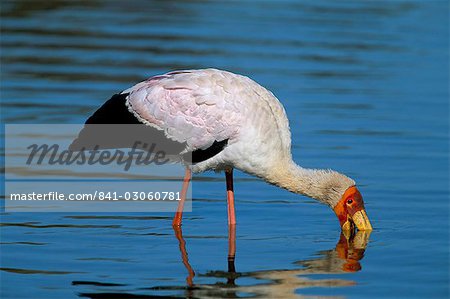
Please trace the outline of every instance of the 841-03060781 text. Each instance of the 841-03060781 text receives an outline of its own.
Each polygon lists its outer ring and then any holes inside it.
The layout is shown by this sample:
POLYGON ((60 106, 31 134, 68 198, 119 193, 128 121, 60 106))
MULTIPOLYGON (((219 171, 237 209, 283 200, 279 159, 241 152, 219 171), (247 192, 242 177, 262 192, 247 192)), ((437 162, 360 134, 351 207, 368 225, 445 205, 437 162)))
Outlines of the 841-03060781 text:
POLYGON ((49 201, 180 201, 180 192, 159 191, 141 192, 134 191, 119 193, 121 192, 96 191, 92 193, 74 193, 66 194, 59 192, 38 193, 34 192, 30 193, 11 193, 10 200, 15 201, 25 200, 49 201))
POLYGON ((124 192, 122 195, 117 192, 99 192, 98 195, 99 200, 158 200, 180 200, 180 192, 173 192, 160 191, 156 192, 124 192))

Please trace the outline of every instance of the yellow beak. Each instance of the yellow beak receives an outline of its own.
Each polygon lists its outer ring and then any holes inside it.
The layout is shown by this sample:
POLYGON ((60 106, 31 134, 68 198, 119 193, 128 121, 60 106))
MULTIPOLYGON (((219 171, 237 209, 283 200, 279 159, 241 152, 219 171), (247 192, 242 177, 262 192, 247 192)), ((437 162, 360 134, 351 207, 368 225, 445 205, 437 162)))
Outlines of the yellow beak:
POLYGON ((365 210, 359 210, 352 216, 348 215, 347 221, 342 225, 342 230, 344 233, 347 232, 352 232, 355 224, 359 231, 372 231, 373 229, 366 213, 365 210))
POLYGON ((359 231, 370 231, 373 229, 370 222, 365 210, 359 210, 361 211, 357 211, 353 216, 350 217, 353 219, 351 219, 354 223, 359 231))

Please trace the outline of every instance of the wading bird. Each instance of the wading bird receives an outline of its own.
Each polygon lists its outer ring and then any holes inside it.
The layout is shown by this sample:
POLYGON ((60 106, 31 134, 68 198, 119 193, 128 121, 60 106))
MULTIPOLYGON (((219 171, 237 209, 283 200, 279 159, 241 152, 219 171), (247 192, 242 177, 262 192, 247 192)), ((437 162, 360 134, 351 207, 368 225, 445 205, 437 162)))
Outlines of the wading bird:
MULTIPOLYGON (((174 226, 181 226, 183 206, 192 172, 196 173, 208 170, 224 171, 226 176, 228 216, 228 223, 232 225, 236 224, 232 170, 236 168, 292 192, 308 196, 328 205, 333 209, 343 230, 351 230, 355 225, 360 230, 372 230, 371 225, 365 211, 362 196, 355 185, 355 181, 344 175, 332 170, 323 170, 302 168, 293 161, 291 153, 291 137, 288 120, 283 106, 271 92, 247 77, 216 69, 202 69, 175 71, 153 77, 115 95, 102 106, 87 120, 86 124, 143 124, 165 137, 167 141, 178 145, 180 160, 187 166, 179 206, 173 221, 174 226)), ((82 140, 84 128, 80 133, 78 141, 82 140)))

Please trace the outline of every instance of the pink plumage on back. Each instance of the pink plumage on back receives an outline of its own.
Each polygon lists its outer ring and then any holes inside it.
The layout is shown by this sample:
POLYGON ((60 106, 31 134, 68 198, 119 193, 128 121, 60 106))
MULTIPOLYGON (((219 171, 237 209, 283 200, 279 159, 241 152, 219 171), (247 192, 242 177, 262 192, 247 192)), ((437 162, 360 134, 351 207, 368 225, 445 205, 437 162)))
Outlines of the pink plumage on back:
MULTIPOLYGON (((247 77, 213 69, 204 70, 177 71, 154 77, 142 82, 123 92, 130 93, 127 100, 128 109, 145 123, 160 130, 164 130, 168 138, 181 142, 187 142, 187 151, 207 148, 217 141, 228 139, 232 141, 237 138, 240 130, 252 111, 257 111, 254 106, 258 101, 258 93, 270 93, 247 77)), ((267 105, 263 101, 259 101, 259 105, 267 105)), ((282 115, 287 121, 280 104, 282 115)))

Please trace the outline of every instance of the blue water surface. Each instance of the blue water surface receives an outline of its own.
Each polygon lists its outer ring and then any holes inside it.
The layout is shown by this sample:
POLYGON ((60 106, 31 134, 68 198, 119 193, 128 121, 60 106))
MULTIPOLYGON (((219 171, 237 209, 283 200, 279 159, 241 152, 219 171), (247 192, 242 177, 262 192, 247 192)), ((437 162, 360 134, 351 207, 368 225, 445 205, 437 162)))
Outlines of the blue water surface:
POLYGON ((150 76, 176 69, 215 67, 247 75, 272 91, 285 106, 290 121, 294 159, 304 167, 336 169, 354 178, 360 187, 374 231, 348 240, 340 234, 338 222, 330 209, 308 198, 293 194, 237 171, 235 177, 237 218, 235 271, 228 266, 228 234, 224 175, 212 173, 196 174, 193 184, 193 212, 186 213, 181 233, 171 229, 172 213, 1 213, 1 298, 220 298, 251 297, 263 298, 332 297, 369 298, 447 298, 449 294, 449 162, 448 158, 449 92, 449 6, 447 1, 235 1, 2 1, 1 6, 1 85, 2 119, 5 124, 26 123, 30 124, 81 123, 110 96, 150 76))

